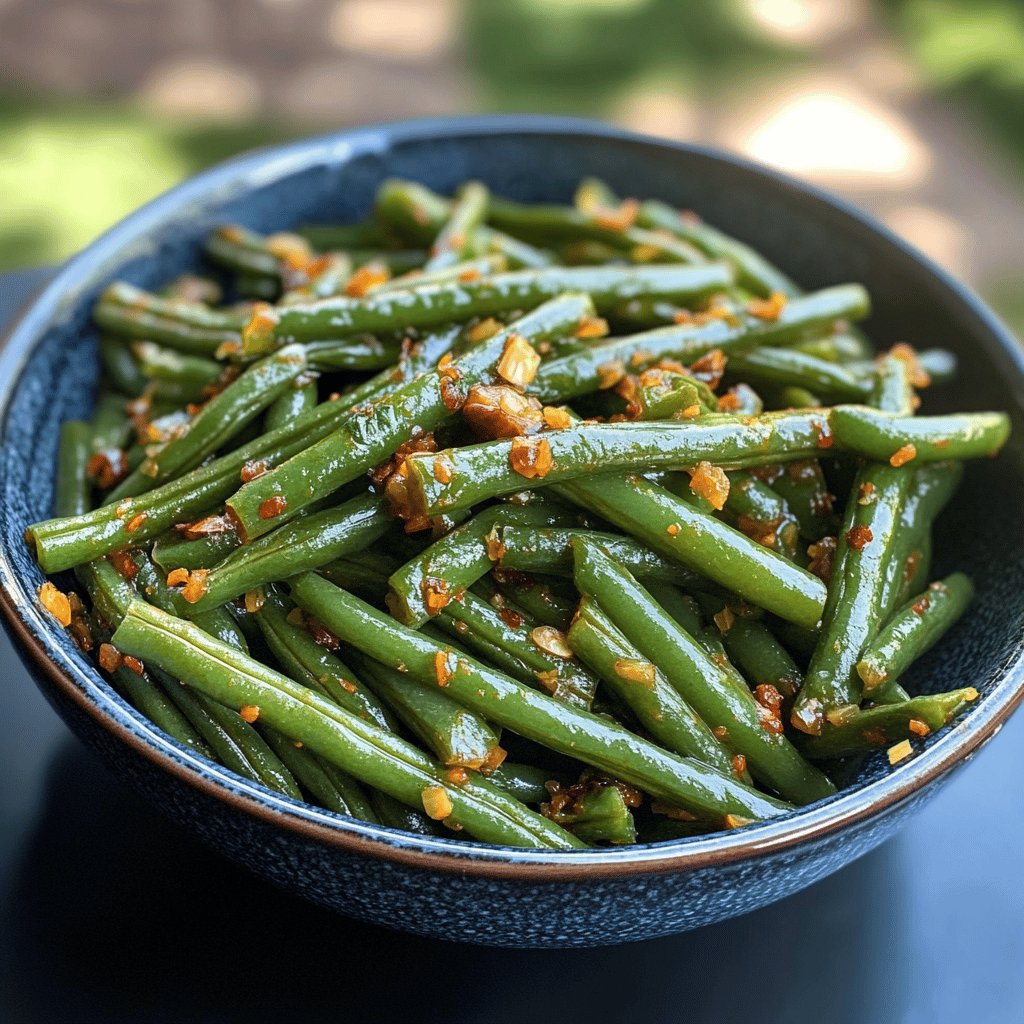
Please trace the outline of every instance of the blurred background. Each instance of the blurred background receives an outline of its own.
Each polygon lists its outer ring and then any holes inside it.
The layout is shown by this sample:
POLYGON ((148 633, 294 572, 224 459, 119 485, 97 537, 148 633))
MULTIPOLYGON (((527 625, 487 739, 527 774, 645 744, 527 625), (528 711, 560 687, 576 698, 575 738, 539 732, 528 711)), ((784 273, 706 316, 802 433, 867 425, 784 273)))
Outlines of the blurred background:
POLYGON ((601 117, 643 132, 718 144, 840 192, 862 205, 987 296, 1017 329, 1024 334, 1024 202, 1024 5, 1018 0, 721 0, 702 4, 673 0, 0 0, 0 269, 56 262, 68 256, 124 213, 203 166, 255 145, 370 121, 494 110, 568 113, 601 117))

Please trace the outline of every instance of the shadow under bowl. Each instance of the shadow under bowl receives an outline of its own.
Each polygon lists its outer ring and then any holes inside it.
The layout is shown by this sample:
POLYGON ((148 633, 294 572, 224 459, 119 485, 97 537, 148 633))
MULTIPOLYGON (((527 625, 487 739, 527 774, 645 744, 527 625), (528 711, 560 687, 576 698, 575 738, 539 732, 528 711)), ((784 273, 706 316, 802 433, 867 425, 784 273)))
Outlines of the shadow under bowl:
POLYGON ((502 945, 587 946, 668 935, 745 913, 797 891, 880 844, 997 730, 1024 695, 1024 537, 1018 515, 1024 499, 1024 362, 1014 339, 975 296, 881 226, 833 197, 745 161, 703 148, 654 140, 589 122, 551 118, 491 116, 368 127, 247 155, 198 175, 127 218, 70 262, 32 303, 11 331, 0 365, 0 605, 29 670, 67 725, 155 804, 213 846, 288 889, 342 913, 426 935, 502 945), (936 575, 961 566, 976 578, 978 596, 965 622, 917 666, 909 684, 922 693, 974 684, 983 695, 952 727, 923 741, 916 756, 891 770, 882 754, 866 759, 853 782, 834 798, 736 832, 630 848, 548 852, 489 847, 456 838, 422 838, 340 816, 273 793, 183 749, 128 706, 37 604, 36 591, 43 578, 23 539, 25 526, 50 514, 59 424, 90 413, 98 377, 96 338, 88 313, 97 293, 115 277, 151 288, 199 264, 204 236, 224 221, 270 231, 308 221, 351 221, 367 214, 376 186, 387 176, 413 177, 445 193, 467 178, 480 178, 500 194, 527 201, 567 201, 581 177, 597 174, 622 194, 658 197, 699 214, 761 250, 808 290, 850 280, 866 284, 875 304, 867 329, 879 347, 902 341, 952 349, 961 360, 958 380, 926 398, 928 409, 1008 409, 1016 429, 1000 459, 971 464, 960 492, 938 527, 936 575))

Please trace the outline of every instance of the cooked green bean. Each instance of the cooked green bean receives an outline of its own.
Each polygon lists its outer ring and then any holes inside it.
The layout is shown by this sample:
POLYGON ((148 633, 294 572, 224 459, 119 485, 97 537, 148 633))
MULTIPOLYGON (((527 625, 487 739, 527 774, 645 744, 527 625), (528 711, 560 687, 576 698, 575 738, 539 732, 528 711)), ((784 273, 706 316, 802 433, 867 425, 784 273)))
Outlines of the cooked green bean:
POLYGON ((817 760, 825 760, 856 753, 880 749, 903 741, 921 737, 940 729, 964 710, 979 694, 974 688, 965 688, 948 693, 918 697, 899 703, 889 704, 863 710, 852 708, 848 716, 839 724, 827 726, 820 735, 803 737, 800 742, 801 749, 807 757, 817 760))
POLYGON ((363 602, 313 574, 304 574, 293 580, 293 596, 347 643, 394 668, 404 663, 411 681, 433 687, 443 682, 446 692, 467 707, 480 708, 493 723, 525 736, 706 817, 721 819, 731 815, 746 819, 768 817, 784 812, 789 807, 695 761, 666 752, 620 727, 589 712, 564 705, 466 656, 453 653, 429 638, 403 626, 363 602))
POLYGON ((742 755, 752 774, 791 801, 803 804, 830 795, 835 790, 823 775, 805 763, 784 735, 778 707, 759 704, 745 686, 738 687, 683 627, 676 623, 633 578, 595 544, 582 541, 574 543, 577 585, 587 594, 596 598, 614 623, 651 663, 656 664, 679 694, 710 727, 724 730, 724 742, 733 753, 742 755))
POLYGON ((919 594, 895 612, 882 629, 868 644, 856 666, 857 672, 863 683, 865 695, 870 697, 877 687, 897 679, 919 657, 934 645, 958 620, 972 599, 974 590, 970 581, 963 573, 954 573, 942 580, 932 583, 924 593, 919 594))
POLYGON ((483 222, 488 211, 489 191, 482 183, 474 181, 465 184, 449 209, 447 220, 438 233, 430 249, 430 257, 422 269, 426 272, 441 270, 453 265, 469 254, 473 233, 483 222))
POLYGON ((413 808, 423 807, 482 841, 507 845, 558 848, 579 847, 580 841, 469 771, 465 781, 452 782, 446 769, 419 752, 414 746, 334 705, 330 701, 209 636, 193 625, 135 600, 113 638, 118 648, 157 665, 182 679, 190 686, 229 707, 257 709, 258 718, 345 770, 365 784, 378 788, 413 808))
POLYGON ((780 348, 760 348, 753 351, 737 353, 729 357, 728 370, 730 375, 759 384, 796 386, 804 388, 825 401, 832 402, 866 400, 871 388, 871 380, 840 364, 820 359, 804 352, 780 348))

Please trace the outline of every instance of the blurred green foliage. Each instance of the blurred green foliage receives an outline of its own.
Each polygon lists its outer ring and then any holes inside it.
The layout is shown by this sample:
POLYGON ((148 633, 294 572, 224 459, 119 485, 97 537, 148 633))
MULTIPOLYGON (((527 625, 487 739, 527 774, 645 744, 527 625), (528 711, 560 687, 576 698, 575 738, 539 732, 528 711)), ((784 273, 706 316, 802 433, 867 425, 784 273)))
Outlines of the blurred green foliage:
POLYGON ((930 85, 936 90, 963 103, 982 116, 995 143, 1009 151, 1014 158, 1024 161, 1024 5, 1018 0, 877 0, 902 41, 907 44, 930 85))
POLYGON ((465 8, 468 59, 487 105, 492 109, 603 115, 632 88, 655 82, 688 93, 713 90, 762 69, 775 71, 801 57, 758 34, 737 0, 704 3, 666 0, 472 0, 465 8))
POLYGON ((121 104, 103 104, 7 95, 0 98, 0 196, 4 196, 0 230, 0 269, 52 262, 70 255, 123 215, 203 167, 254 146, 272 143, 299 133, 270 125, 199 125, 155 117, 121 104))

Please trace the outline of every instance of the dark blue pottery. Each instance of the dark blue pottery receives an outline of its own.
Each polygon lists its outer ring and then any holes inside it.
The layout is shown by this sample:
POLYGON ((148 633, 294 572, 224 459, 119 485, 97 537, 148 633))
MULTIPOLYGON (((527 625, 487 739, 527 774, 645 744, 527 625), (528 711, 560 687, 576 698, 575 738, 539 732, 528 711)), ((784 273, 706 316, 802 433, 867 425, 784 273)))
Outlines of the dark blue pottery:
POLYGON ((1024 360, 1012 337, 975 296, 882 227, 835 199, 770 171, 704 148, 652 140, 593 123, 533 117, 479 117, 370 127, 244 156, 200 175, 130 216, 69 263, 33 302, 11 333, 0 364, 0 607, 38 684, 69 727, 161 807, 221 851, 283 886, 345 914, 443 938, 506 945, 586 946, 673 934, 753 910, 809 885, 880 844, 998 729, 1024 695, 1024 537, 1019 512, 1024 502, 1024 360), (983 695, 955 726, 927 740, 916 756, 891 770, 883 754, 870 758, 839 796, 779 819, 727 834, 654 845, 582 852, 538 852, 489 847, 458 839, 426 839, 359 822, 278 796, 182 749, 124 703, 37 604, 36 592, 42 578, 21 537, 27 524, 49 515, 58 427, 64 419, 89 415, 97 378, 96 344, 88 309, 101 287, 116 277, 150 288, 200 263, 200 242, 215 225, 231 220, 265 231, 309 220, 346 221, 365 215, 378 182, 391 175, 415 178, 445 192, 467 178, 481 178, 499 193, 523 200, 567 201, 581 176, 597 173, 623 194, 659 197, 699 213, 763 251, 809 289, 855 279, 868 285, 876 308, 867 328, 880 346, 903 340, 953 349, 962 361, 958 381, 928 399, 929 408, 1004 408, 1014 415, 1014 438, 998 460, 974 464, 937 537, 938 573, 962 566, 974 575, 979 595, 965 623, 918 665, 910 685, 926 692, 973 684, 983 695))

